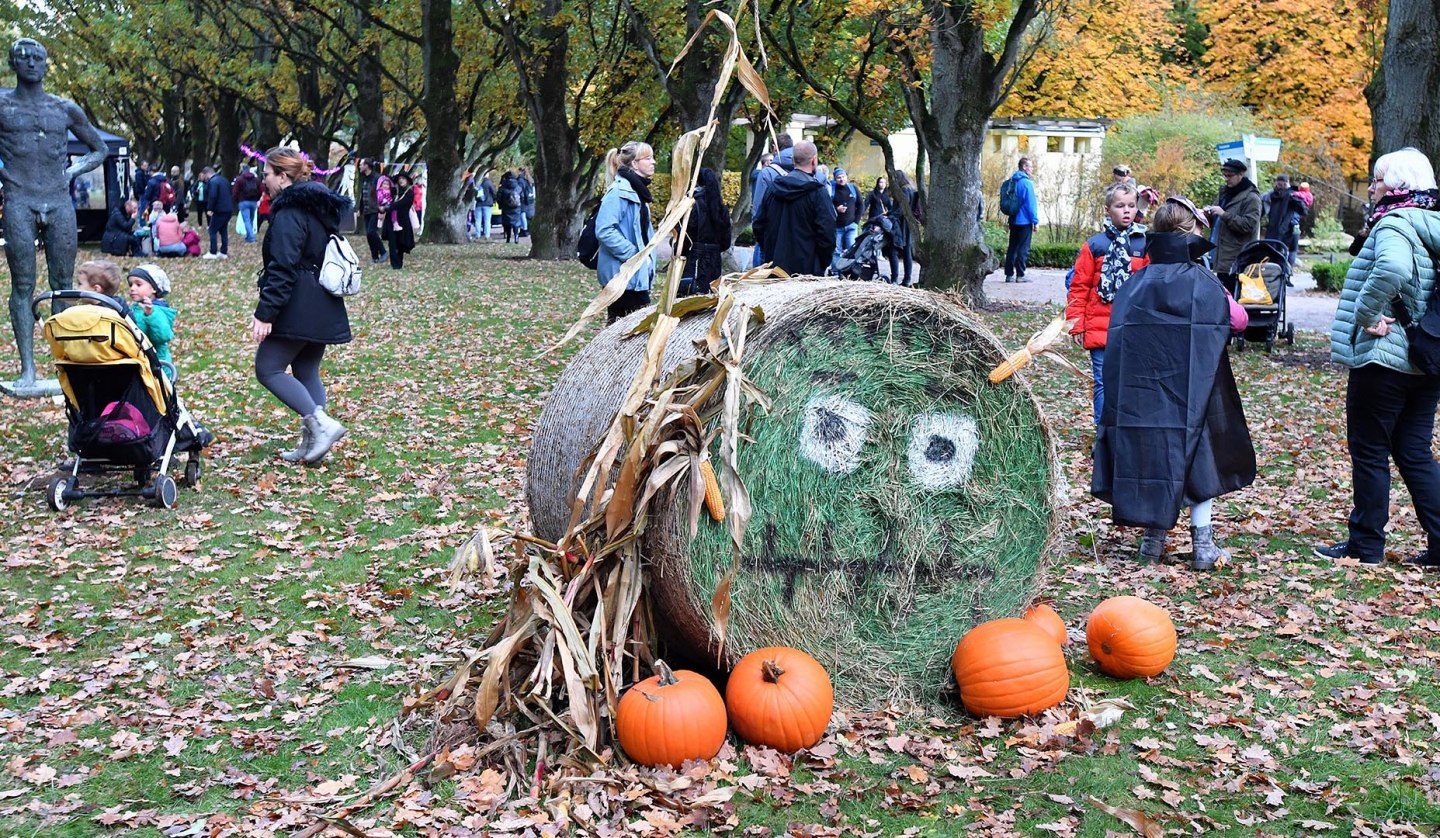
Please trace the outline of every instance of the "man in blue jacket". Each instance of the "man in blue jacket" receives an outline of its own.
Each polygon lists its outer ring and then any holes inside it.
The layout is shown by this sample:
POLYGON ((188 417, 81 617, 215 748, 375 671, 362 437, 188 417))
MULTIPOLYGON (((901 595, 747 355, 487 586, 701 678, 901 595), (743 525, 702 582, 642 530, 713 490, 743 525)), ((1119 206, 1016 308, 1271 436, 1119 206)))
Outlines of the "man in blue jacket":
POLYGON ((228 259, 228 226, 235 210, 235 205, 230 181, 212 167, 207 165, 202 170, 202 177, 206 184, 207 213, 209 217, 208 231, 209 239, 209 252, 201 257, 205 259, 228 259), (219 245, 217 253, 217 233, 219 241, 219 245))
POLYGON ((1009 238, 1004 263, 1005 281, 1021 283, 1030 281, 1025 274, 1034 229, 1038 224, 1038 202, 1032 178, 1034 164, 1029 158, 1023 157, 1019 159, 1018 170, 1010 177, 1015 183, 1015 213, 1009 218, 1009 238))

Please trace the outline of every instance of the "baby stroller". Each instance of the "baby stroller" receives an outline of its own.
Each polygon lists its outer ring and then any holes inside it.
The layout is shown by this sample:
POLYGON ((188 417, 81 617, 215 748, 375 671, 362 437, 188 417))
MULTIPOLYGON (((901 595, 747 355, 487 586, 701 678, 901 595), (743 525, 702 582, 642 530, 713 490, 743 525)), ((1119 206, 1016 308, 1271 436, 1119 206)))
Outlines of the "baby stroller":
POLYGON ((65 398, 68 423, 67 446, 76 455, 72 463, 49 481, 45 499, 52 510, 63 511, 70 503, 87 497, 142 496, 159 508, 174 508, 177 497, 177 482, 167 474, 176 455, 189 452, 181 480, 188 488, 198 484, 202 472, 200 428, 179 403, 172 383, 147 336, 132 322, 125 307, 116 299, 90 291, 66 290, 43 293, 32 304, 37 320, 43 303, 83 302, 56 312, 45 322, 43 332, 55 359, 59 382, 65 398), (136 485, 102 490, 82 490, 80 475, 130 470, 136 485))
MULTIPOLYGON (((1249 324, 1245 331, 1233 339, 1237 349, 1243 350, 1247 342, 1264 343, 1267 352, 1272 351, 1278 337, 1294 345, 1295 326, 1286 320, 1286 298, 1291 279, 1288 248, 1283 242, 1273 239, 1262 239, 1250 242, 1242 247, 1231 269, 1232 273, 1238 277, 1257 264, 1272 302, 1268 304, 1242 304, 1249 316, 1249 324)), ((1239 299, 1240 293, 1238 285, 1235 296, 1239 299)))
POLYGON ((872 219, 866 224, 857 240, 837 261, 833 272, 836 276, 847 279, 867 281, 873 281, 879 273, 879 263, 892 228, 892 221, 887 217, 882 216, 872 219))

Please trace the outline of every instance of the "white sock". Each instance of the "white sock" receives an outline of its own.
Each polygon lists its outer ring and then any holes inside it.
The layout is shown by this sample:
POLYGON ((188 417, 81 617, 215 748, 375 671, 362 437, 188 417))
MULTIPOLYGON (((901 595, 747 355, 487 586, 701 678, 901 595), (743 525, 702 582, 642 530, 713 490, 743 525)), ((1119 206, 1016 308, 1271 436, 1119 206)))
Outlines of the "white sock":
POLYGON ((1192 505, 1191 512, 1191 526, 1194 528, 1211 527, 1212 516, 1213 498, 1199 503, 1192 505))

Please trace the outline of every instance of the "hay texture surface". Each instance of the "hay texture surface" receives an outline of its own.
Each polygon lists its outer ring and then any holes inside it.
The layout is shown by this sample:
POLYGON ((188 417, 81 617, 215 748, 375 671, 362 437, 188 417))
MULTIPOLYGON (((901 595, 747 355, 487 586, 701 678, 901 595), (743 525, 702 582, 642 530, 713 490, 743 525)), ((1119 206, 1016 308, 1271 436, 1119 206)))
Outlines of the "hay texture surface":
MULTIPOLYGON (((757 647, 786 644, 808 651, 828 668, 838 691, 851 705, 876 706, 890 700, 936 702, 950 689, 948 658, 963 632, 980 621, 1022 613, 1039 585, 1054 526, 1055 465, 1049 432, 1023 379, 990 386, 985 377, 1006 353, 965 310, 937 295, 878 284, 797 280, 740 288, 739 299, 764 311, 765 324, 751 332, 745 355, 745 373, 771 401, 769 410, 751 408, 737 460, 754 508, 738 560, 724 526, 704 518, 694 539, 689 538, 684 490, 671 500, 671 513, 648 529, 645 547, 657 616, 672 633, 668 641, 695 655, 732 660, 757 647), (710 603, 716 587, 737 560, 725 649, 717 651, 710 603)), ((577 467, 594 446, 624 395, 643 350, 643 338, 623 338, 643 312, 606 330, 581 352, 561 379, 535 430, 530 466, 530 502, 537 535, 555 540, 569 519, 577 467)), ((666 373, 691 356, 710 319, 695 316, 677 328, 667 346, 666 373)))

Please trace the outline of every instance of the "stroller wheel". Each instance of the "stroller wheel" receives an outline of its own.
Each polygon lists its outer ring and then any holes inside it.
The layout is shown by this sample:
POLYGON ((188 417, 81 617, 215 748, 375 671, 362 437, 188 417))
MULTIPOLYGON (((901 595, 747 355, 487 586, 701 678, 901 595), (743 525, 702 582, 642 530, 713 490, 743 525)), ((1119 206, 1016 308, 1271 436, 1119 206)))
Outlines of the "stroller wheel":
POLYGON ((1285 339, 1288 345, 1294 345, 1296 331, 1294 324, 1287 324, 1285 331, 1285 339))
POLYGON ((62 474, 52 477, 47 486, 46 497, 47 505, 54 511, 63 511, 69 507, 67 492, 72 488, 71 484, 72 480, 71 476, 62 474))
POLYGON ((203 464, 201 459, 196 454, 192 454, 185 464, 183 475, 182 484, 188 488, 194 488, 199 484, 203 471, 203 464))
POLYGON ((177 485, 173 478, 165 474, 161 474, 156 477, 152 487, 153 494, 152 503, 159 508, 170 509, 175 508, 178 492, 177 485))

